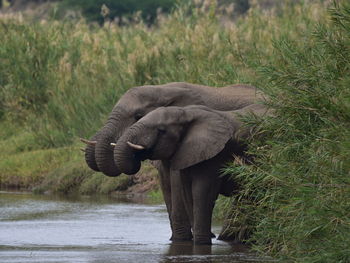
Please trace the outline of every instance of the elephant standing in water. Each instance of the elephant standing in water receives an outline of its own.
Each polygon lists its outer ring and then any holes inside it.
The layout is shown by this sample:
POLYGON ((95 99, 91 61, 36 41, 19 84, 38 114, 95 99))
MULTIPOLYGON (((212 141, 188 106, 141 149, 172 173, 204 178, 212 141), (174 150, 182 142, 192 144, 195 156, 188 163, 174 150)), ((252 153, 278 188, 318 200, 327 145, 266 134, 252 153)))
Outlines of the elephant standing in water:
MULTIPOLYGON (((133 87, 122 96, 113 109, 105 125, 89 140, 82 140, 88 144, 85 150, 85 158, 87 163, 90 168, 96 171, 100 171, 108 176, 118 176, 121 172, 120 168, 115 165, 111 143, 116 143, 123 134, 125 130, 148 113, 159 107, 197 105, 204 105, 213 109, 226 111, 239 109, 252 104, 260 97, 255 87, 247 85, 236 85, 218 88, 178 82, 162 85, 133 87)), ((167 162, 154 162, 159 172, 161 187, 169 215, 171 215, 171 185, 169 173, 169 166, 167 162)), ((139 168, 134 165, 134 170, 130 170, 125 173, 129 174, 134 174, 139 168)), ((190 221, 187 219, 188 225, 190 221)), ((172 222, 171 226, 173 230, 172 222)))
POLYGON ((234 190, 234 184, 225 178, 220 176, 220 169, 229 161, 233 159, 233 154, 242 156, 244 152, 244 145, 242 141, 250 135, 250 129, 242 126, 238 115, 253 113, 257 115, 264 115, 267 110, 265 106, 258 104, 253 104, 232 112, 217 111, 204 106, 170 107, 161 107, 149 113, 125 131, 116 144, 114 152, 114 159, 121 172, 128 173, 134 173, 139 170, 141 161, 146 159, 166 161, 169 165, 170 171, 178 171, 179 173, 171 174, 172 200, 171 218, 173 226, 173 235, 176 240, 192 240, 191 225, 195 244, 211 244, 211 225, 212 211, 219 192, 228 194, 234 190), (183 203, 191 226, 183 222, 183 203))

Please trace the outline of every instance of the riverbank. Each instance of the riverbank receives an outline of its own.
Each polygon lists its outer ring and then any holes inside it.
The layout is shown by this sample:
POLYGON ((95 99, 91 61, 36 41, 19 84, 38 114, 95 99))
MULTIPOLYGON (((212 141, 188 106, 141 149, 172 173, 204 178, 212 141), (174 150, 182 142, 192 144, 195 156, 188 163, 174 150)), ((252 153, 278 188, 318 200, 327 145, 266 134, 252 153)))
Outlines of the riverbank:
POLYGON ((350 118, 349 112, 350 10, 349 2, 340 0, 331 4, 327 1, 306 1, 301 4, 289 0, 278 10, 261 10, 256 0, 248 14, 224 28, 215 13, 215 4, 208 8, 181 7, 168 17, 162 17, 153 29, 141 23, 123 27, 108 22, 102 27, 88 24, 84 21, 74 22, 45 21, 29 22, 19 17, 1 18, 0 77, 0 179, 2 185, 25 187, 39 186, 37 192, 54 191, 69 192, 74 189, 86 193, 97 191, 106 192, 130 185, 127 178, 108 178, 90 171, 84 163, 78 138, 90 138, 103 124, 114 105, 126 90, 135 86, 183 81, 218 87, 236 83, 246 83, 254 85, 267 94, 269 105, 275 109, 274 118, 243 120, 250 124, 257 124, 260 128, 249 145, 249 152, 255 157, 254 164, 245 167, 238 161, 225 168, 243 188, 234 198, 218 200, 223 213, 229 214, 228 226, 232 233, 237 231, 237 226, 244 227, 248 231, 241 233, 244 240, 253 244, 254 249, 285 261, 306 262, 350 262, 350 256, 350 198, 349 158, 350 118))
POLYGON ((0 164, 0 185, 1 189, 15 189, 25 191, 31 191, 37 193, 51 193, 70 194, 74 193, 85 194, 112 194, 135 195, 146 194, 152 192, 152 195, 156 195, 159 190, 158 180, 156 171, 151 165, 146 163, 138 174, 131 176, 122 175, 116 178, 107 177, 100 173, 95 172, 88 168, 85 162, 83 152, 79 151, 82 146, 78 142, 70 146, 46 149, 41 149, 36 146, 36 142, 33 133, 20 131, 16 126, 8 122, 3 124, 6 129, 1 129, 0 134, 1 139, 0 142, 0 159, 2 160, 0 164))
MULTIPOLYGON (((101 28, 83 21, 63 22, 46 20, 34 21, 24 18, 17 14, 1 16, 0 35, 2 42, 0 72, 0 159, 0 187, 33 190, 41 192, 50 191, 92 193, 96 192, 103 193, 124 189, 135 182, 124 176, 112 179, 90 171, 84 164, 79 137, 88 138, 102 126, 114 105, 126 90, 134 86, 150 84, 159 84, 176 81, 184 81, 212 86, 223 86, 235 83, 248 83, 263 89, 268 83, 265 78, 257 74, 259 65, 275 62, 273 38, 288 32, 293 40, 303 37, 297 29, 301 24, 306 29, 313 24, 325 17, 325 5, 316 2, 309 6, 289 4, 269 13, 254 3, 248 14, 226 28, 222 27, 219 19, 207 8, 195 8, 184 6, 168 17, 160 17, 157 25, 152 30, 142 23, 123 27, 107 23, 101 28)), ((152 170, 146 167, 143 173, 147 173, 152 170)), ((215 9, 215 4, 210 8, 215 9)))

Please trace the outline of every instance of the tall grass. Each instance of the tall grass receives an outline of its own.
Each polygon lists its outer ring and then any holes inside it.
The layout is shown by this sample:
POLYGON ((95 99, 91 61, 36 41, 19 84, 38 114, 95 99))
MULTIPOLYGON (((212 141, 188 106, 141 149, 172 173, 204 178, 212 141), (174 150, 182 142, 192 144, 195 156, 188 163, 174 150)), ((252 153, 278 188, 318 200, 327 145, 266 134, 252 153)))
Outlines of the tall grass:
POLYGON ((238 220, 245 221, 254 226, 252 240, 257 243, 256 248, 263 251, 298 262, 350 262, 350 161, 350 48, 350 3, 345 1, 332 6, 326 21, 322 21, 303 33, 302 42, 291 39, 289 35, 282 35, 273 42, 274 56, 279 59, 259 68, 261 73, 268 82, 264 89, 271 99, 270 104, 275 110, 274 116, 261 124, 260 131, 264 133, 263 140, 254 140, 251 146, 251 153, 257 156, 255 165, 248 167, 231 166, 226 172, 234 173, 241 180, 244 190, 232 202, 241 209, 232 210, 231 222, 234 227, 238 220))
POLYGON ((0 153, 0 172, 1 185, 6 185, 14 178, 18 178, 18 185, 34 185, 44 180, 46 185, 55 184, 54 189, 62 189, 56 184, 69 188, 79 183, 83 185, 83 192, 92 192, 96 188, 111 191, 104 186, 95 187, 101 181, 96 175, 76 172, 84 161, 78 156, 77 137, 89 137, 103 124, 116 101, 128 88, 139 85, 184 81, 215 86, 222 86, 234 83, 250 83, 262 89, 272 98, 269 103, 276 109, 274 118, 267 119, 261 125, 262 138, 252 142, 250 150, 256 157, 256 164, 248 167, 231 165, 226 172, 236 174, 243 186, 242 193, 233 200, 226 201, 231 213, 232 227, 238 220, 246 222, 254 233, 251 239, 259 250, 300 262, 349 262, 349 161, 349 60, 349 4, 336 5, 327 16, 326 1, 308 1, 298 4, 288 1, 278 9, 265 11, 259 8, 258 1, 251 1, 251 10, 245 15, 223 28, 217 15, 215 1, 208 6, 196 8, 183 6, 167 17, 160 17, 152 29, 142 23, 122 27, 107 22, 102 28, 85 23, 41 21, 33 22, 14 17, 3 17, 0 21, 0 111, 2 115, 0 153), (34 160, 46 164, 36 167, 34 160))
POLYGON ((55 147, 69 145, 78 136, 88 137, 98 129, 117 100, 127 89, 133 86, 147 84, 158 84, 173 81, 185 81, 217 86, 240 82, 259 84, 255 71, 242 62, 241 56, 249 56, 255 64, 272 57, 272 37, 289 31, 296 40, 300 34, 300 27, 305 27, 320 16, 322 12, 319 5, 286 8, 283 16, 271 16, 254 7, 245 18, 227 28, 223 28, 215 15, 215 7, 212 3, 211 11, 207 12, 200 8, 194 9, 183 7, 169 17, 160 17, 157 26, 151 29, 142 23, 128 27, 120 27, 106 23, 103 28, 88 25, 83 21, 78 23, 40 22, 30 22, 7 18, 2 19, 0 34, 2 41, 0 49, 1 110, 6 117, 34 131, 37 136, 37 142, 44 147, 55 147))

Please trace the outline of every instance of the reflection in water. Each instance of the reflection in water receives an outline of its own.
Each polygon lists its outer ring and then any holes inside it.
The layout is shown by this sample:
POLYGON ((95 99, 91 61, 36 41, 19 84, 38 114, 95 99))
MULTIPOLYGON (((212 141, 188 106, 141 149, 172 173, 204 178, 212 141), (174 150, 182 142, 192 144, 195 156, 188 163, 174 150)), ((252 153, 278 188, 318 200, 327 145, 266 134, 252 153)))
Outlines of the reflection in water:
POLYGON ((187 242, 175 243, 170 244, 167 251, 160 262, 162 263, 179 262, 199 262, 225 263, 250 262, 267 262, 269 261, 258 260, 255 255, 248 250, 247 246, 238 244, 230 245, 224 242, 216 241, 212 246, 208 245, 195 245, 191 242, 187 242))
POLYGON ((185 242, 181 243, 176 243, 170 244, 169 249, 167 255, 171 256, 184 255, 211 255, 212 250, 212 246, 208 245, 202 245, 198 246, 192 244, 194 243, 191 242, 185 242))
MULTIPOLYGON (((243 246, 232 246, 224 242, 215 240, 213 246, 195 246, 188 242, 171 244, 169 238, 171 234, 166 210, 164 205, 159 205, 139 203, 132 203, 126 200, 92 197, 72 197, 42 196, 19 193, 8 193, 0 192, 0 261, 5 263, 28 262, 116 262, 121 263, 130 262, 266 262, 258 259, 243 246)), ((212 231, 218 233, 220 228, 214 226, 212 231)))

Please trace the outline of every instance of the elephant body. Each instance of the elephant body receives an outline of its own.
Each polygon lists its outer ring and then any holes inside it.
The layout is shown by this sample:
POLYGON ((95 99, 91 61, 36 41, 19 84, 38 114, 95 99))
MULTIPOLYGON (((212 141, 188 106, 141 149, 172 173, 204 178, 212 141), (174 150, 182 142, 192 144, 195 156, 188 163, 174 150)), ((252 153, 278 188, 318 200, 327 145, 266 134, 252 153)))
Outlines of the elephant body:
POLYGON ((213 207, 219 193, 230 194, 235 188, 234 182, 230 181, 225 177, 220 176, 220 171, 227 162, 233 159, 233 155, 244 155, 244 146, 243 140, 250 135, 250 128, 242 126, 238 115, 252 113, 261 115, 266 113, 266 109, 263 105, 253 104, 242 109, 230 112, 219 111, 203 106, 171 107, 162 107, 152 111, 129 128, 117 142, 114 152, 114 157, 116 164, 122 172, 135 172, 136 167, 140 167, 139 163, 144 159, 160 160, 166 168, 167 172, 163 180, 169 180, 171 187, 171 216, 173 236, 173 240, 192 240, 192 228, 195 244, 211 244, 211 220, 213 207))
MULTIPOLYGON (((118 143, 119 139, 129 127, 145 116, 149 113, 160 107, 178 106, 182 107, 190 105, 203 105, 216 110, 227 111, 240 109, 253 104, 263 96, 254 87, 249 85, 235 85, 218 88, 192 84, 181 82, 175 82, 162 85, 155 85, 135 87, 130 89, 122 96, 114 107, 106 123, 91 139, 94 142, 87 146, 85 150, 85 158, 87 163, 90 168, 96 171, 100 171, 108 176, 118 176, 122 172, 119 167, 115 164, 111 143, 118 143)), ((172 186, 169 174, 171 172, 167 161, 155 161, 154 163, 159 173, 161 187, 173 230, 171 217, 172 211, 172 186)), ((133 168, 122 171, 128 174, 134 174, 139 168, 140 162, 136 161, 130 166, 133 168)), ((187 220, 189 226, 189 218, 183 220, 187 220)))
POLYGON ((97 141, 96 145, 88 145, 86 149, 86 161, 89 167, 94 170, 103 172, 106 176, 118 176, 120 173, 119 168, 115 166, 113 158, 113 152, 110 143, 115 143, 125 130, 138 120, 158 107, 173 106, 204 105, 213 109, 225 111, 240 109, 248 105, 255 103, 262 95, 258 93, 255 87, 248 85, 235 85, 219 88, 211 87, 180 82, 176 82, 163 85, 155 85, 135 87, 128 90, 120 99, 113 109, 104 127, 93 136, 92 140, 97 141))

